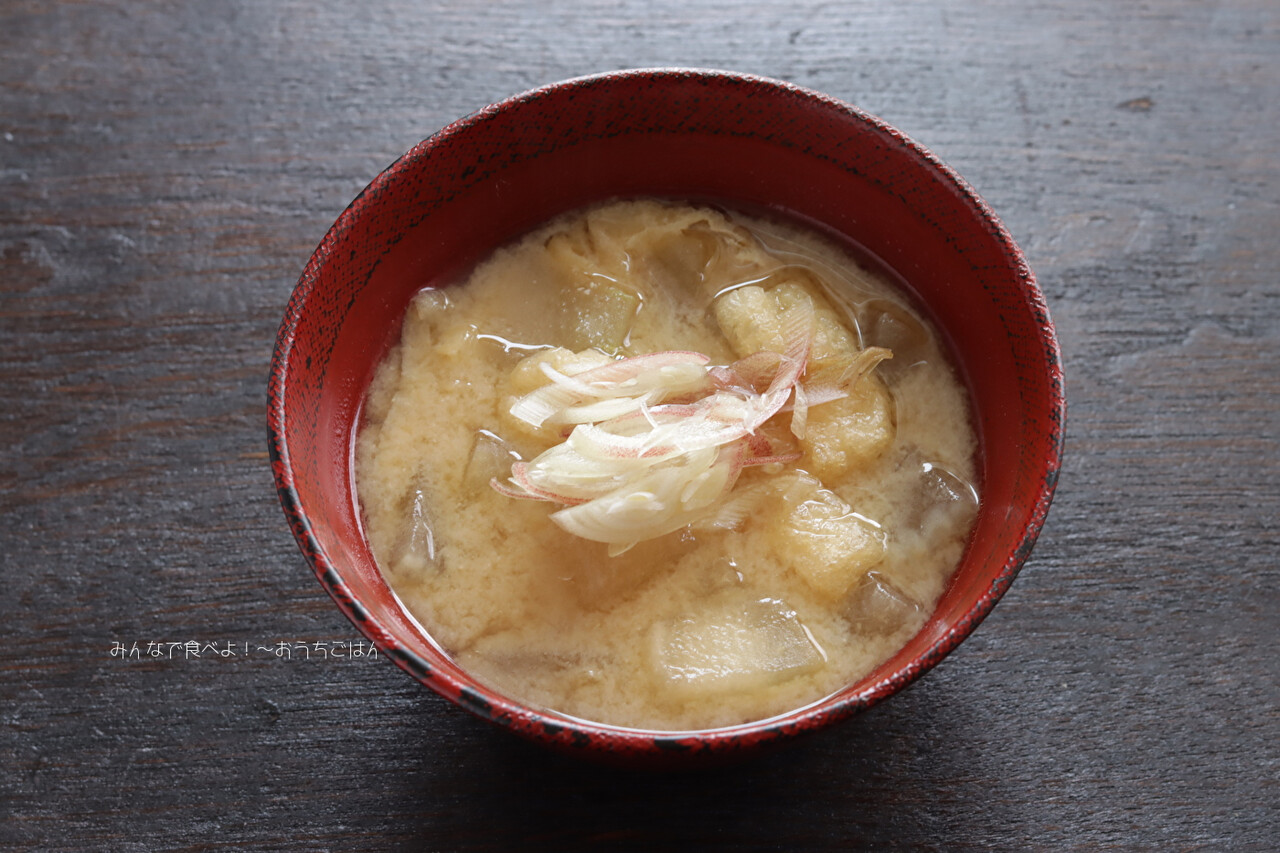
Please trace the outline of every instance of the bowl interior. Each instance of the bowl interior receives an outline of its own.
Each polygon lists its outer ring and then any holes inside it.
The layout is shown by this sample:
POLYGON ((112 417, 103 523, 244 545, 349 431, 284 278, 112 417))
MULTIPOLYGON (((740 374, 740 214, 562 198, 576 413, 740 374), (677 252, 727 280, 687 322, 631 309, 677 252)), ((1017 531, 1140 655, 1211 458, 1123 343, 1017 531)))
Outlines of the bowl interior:
POLYGON ((890 694, 930 667, 973 629, 1007 587, 1028 553, 1048 507, 1059 465, 1063 403, 1057 344, 1043 301, 1021 254, 981 200, 947 168, 900 133, 842 103, 772 80, 706 72, 646 70, 582 79, 530 92, 470 116, 420 144, 386 170, 350 205, 315 252, 289 304, 273 364, 270 393, 273 461, 281 497, 300 544, 337 603, 388 655, 434 689, 475 711, 538 739, 642 752, 653 749, 654 737, 604 726, 580 725, 518 706, 472 683, 405 614, 380 577, 360 528, 352 475, 352 441, 365 388, 384 350, 395 340, 407 302, 421 286, 448 284, 496 247, 565 210, 618 196, 665 196, 777 211, 846 237, 877 257, 906 282, 946 336, 973 395, 982 450, 983 505, 967 555, 936 611, 920 634, 872 675, 814 707, 777 721, 696 737, 663 735, 664 743, 700 748, 720 744, 749 745, 843 716, 890 694))

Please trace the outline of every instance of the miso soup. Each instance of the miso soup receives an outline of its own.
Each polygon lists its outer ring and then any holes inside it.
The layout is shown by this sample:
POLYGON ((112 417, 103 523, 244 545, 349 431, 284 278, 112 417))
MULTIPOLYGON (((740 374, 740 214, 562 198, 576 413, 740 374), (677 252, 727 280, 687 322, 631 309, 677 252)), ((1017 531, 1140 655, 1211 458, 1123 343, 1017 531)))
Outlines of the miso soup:
POLYGON ((527 703, 601 723, 666 730, 718 727, 766 718, 818 700, 869 673, 921 629, 962 556, 978 507, 975 438, 967 396, 933 328, 891 282, 822 235, 786 223, 707 207, 643 200, 615 202, 563 216, 492 254, 461 283, 418 293, 368 392, 356 448, 357 490, 369 543, 385 579, 426 630, 461 666, 500 692, 527 703))

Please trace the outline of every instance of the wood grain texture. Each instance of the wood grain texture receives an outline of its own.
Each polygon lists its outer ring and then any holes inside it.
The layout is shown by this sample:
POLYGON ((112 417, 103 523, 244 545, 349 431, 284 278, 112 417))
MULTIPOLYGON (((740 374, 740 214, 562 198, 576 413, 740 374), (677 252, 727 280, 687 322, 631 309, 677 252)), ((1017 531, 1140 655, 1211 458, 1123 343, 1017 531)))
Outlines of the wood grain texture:
POLYGON ((1139 3, 990 0, 770 4, 751 0, 535 2, 8 2, 0 4, 0 495, 3 516, 0 672, 0 845, 29 850, 278 849, 926 849, 1273 849, 1280 831, 1280 671, 1273 645, 1280 622, 1280 96, 1280 8, 1271 0, 1139 3), (295 278, 327 226, 376 171, 448 121, 530 86, 610 68, 672 64, 730 68, 782 78, 846 99, 900 127, 952 165, 995 207, 1036 268, 1064 343, 1070 408, 1066 464, 1050 521, 1022 577, 979 631, 918 686, 849 724, 737 769, 681 776, 633 775, 584 766, 528 747, 450 707, 382 660, 282 660, 269 651, 228 658, 118 660, 113 642, 353 643, 358 637, 310 577, 281 518, 265 456, 265 381, 274 334, 295 278))

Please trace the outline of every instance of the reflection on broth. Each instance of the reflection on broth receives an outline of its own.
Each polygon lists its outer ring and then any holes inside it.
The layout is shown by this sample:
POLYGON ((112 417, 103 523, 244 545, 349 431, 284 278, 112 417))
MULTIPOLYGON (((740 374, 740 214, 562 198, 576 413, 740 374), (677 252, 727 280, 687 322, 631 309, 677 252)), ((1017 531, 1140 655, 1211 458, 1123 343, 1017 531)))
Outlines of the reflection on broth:
POLYGON ((784 223, 653 201, 617 202, 562 217, 491 256, 455 288, 421 291, 406 313, 401 340, 380 366, 369 391, 356 448, 357 487, 371 548, 389 584, 436 641, 477 678, 521 701, 604 723, 658 729, 713 728, 768 717, 817 700, 868 673, 920 630, 959 561, 978 507, 974 437, 966 397, 931 327, 891 285, 821 237, 784 223))

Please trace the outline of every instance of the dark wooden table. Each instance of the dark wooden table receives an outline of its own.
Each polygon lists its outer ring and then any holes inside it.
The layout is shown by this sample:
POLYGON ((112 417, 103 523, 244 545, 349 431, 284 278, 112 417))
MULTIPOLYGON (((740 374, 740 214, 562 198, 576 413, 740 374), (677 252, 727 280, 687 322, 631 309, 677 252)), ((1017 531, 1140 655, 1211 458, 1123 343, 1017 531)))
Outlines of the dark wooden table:
POLYGON ((1271 0, 857 2, 648 0, 641 2, 89 2, 10 0, 0 6, 0 507, 3 513, 0 672, 0 844, 28 850, 295 849, 854 848, 1264 850, 1280 845, 1280 571, 1280 6, 1271 0), (904 130, 958 169, 997 210, 1035 267, 1063 339, 1070 400, 1067 458, 1054 508, 1034 555, 1004 601, 966 644, 911 690, 842 727, 741 768, 682 776, 637 775, 588 767, 528 746, 448 705, 383 660, 357 656, 360 637, 315 583, 283 523, 266 461, 265 376, 277 326, 297 274, 329 224, 369 179, 404 150, 452 119, 535 84, 617 67, 674 64, 732 68, 786 79, 849 100, 904 130))

